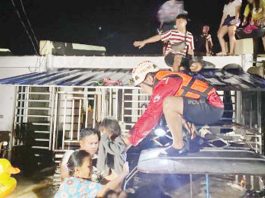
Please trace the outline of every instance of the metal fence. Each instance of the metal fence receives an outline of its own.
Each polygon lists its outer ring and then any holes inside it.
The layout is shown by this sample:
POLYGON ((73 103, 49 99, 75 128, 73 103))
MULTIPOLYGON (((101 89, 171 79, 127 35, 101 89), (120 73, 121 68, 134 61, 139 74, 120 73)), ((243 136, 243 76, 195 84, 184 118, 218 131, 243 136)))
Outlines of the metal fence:
MULTIPOLYGON (((105 117, 113 117, 120 121, 123 131, 127 132, 134 124, 143 113, 149 101, 149 97, 145 94, 141 93, 140 89, 133 87, 106 87, 102 86, 86 87, 47 87, 19 86, 17 89, 17 96, 14 123, 14 127, 15 131, 23 130, 25 124, 30 125, 35 135, 35 143, 34 147, 58 151, 64 151, 78 146, 79 136, 80 129, 86 127, 94 127, 105 117)), ((250 92, 228 91, 230 92, 218 91, 225 104, 225 112, 222 120, 224 124, 219 127, 219 132, 226 129, 227 124, 231 129, 230 123, 237 123, 242 125, 233 125, 233 133, 228 133, 227 135, 235 138, 244 137, 249 144, 258 152, 262 153, 261 118, 261 101, 259 92, 250 92)), ((13 137, 13 145, 23 144, 20 138, 21 134, 13 137)))
MULTIPOLYGON (((59 163, 63 154, 66 150, 78 148, 79 144, 79 132, 82 127, 96 127, 99 122, 105 117, 113 117, 120 121, 122 128, 126 134, 129 130, 143 113, 149 101, 149 97, 145 94, 141 93, 139 88, 133 87, 106 87, 102 86, 80 87, 46 87, 20 86, 17 87, 15 116, 14 121, 13 146, 24 144, 23 137, 29 130, 33 134, 34 140, 33 148, 46 149, 52 150, 55 154, 55 161, 59 163)), ((259 92, 251 92, 227 91, 229 92, 218 91, 224 101, 226 109, 223 118, 223 123, 238 123, 238 125, 233 125, 225 124, 218 128, 218 133, 224 138, 228 140, 234 140, 239 139, 245 141, 254 149, 261 154, 262 150, 261 119, 261 101, 259 92), (222 130, 232 127, 232 132, 222 134, 222 130)), ((254 188, 258 180, 261 181, 261 177, 247 176, 236 176, 236 181, 249 180, 254 188)))

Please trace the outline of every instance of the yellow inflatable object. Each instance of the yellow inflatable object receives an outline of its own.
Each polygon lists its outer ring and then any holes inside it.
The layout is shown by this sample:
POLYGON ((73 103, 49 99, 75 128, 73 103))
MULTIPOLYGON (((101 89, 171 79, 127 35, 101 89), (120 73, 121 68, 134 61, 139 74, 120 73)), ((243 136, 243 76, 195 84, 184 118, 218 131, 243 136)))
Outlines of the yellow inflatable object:
POLYGON ((0 198, 2 198, 6 197, 10 194, 12 193, 12 192, 16 187, 17 182, 16 181, 14 178, 10 177, 12 173, 13 174, 16 174, 20 172, 21 171, 17 168, 14 168, 8 160, 3 158, 0 158, 0 198))

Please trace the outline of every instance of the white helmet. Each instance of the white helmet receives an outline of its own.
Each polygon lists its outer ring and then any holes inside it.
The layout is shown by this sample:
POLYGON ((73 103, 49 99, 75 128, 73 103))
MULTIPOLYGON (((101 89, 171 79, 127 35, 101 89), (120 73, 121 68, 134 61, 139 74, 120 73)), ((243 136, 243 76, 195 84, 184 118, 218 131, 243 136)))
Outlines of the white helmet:
POLYGON ((145 80, 147 74, 150 73, 156 72, 159 71, 159 68, 154 64, 150 61, 145 61, 139 64, 134 68, 132 72, 132 76, 134 83, 135 86, 139 85, 141 83, 145 80))

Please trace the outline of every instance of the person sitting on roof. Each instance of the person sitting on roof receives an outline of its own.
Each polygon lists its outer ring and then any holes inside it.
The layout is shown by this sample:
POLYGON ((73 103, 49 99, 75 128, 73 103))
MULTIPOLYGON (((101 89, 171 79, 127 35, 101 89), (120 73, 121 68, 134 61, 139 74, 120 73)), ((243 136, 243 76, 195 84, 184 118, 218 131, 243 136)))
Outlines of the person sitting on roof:
MULTIPOLYGON (((244 16, 243 20, 242 25, 244 28, 243 30, 245 34, 250 36, 255 39, 256 38, 262 37, 263 48, 265 51, 265 35, 264 31, 265 21, 265 0, 247 0, 247 4, 244 10, 243 16, 244 16)), ((254 39, 254 45, 257 45, 256 41, 254 39)))
POLYGON ((187 31, 186 27, 188 20, 188 16, 185 14, 179 14, 176 18, 175 22, 176 24, 176 29, 172 29, 168 31, 161 34, 158 34, 147 39, 140 41, 135 41, 133 44, 134 46, 139 48, 140 49, 146 45, 146 44, 153 43, 160 41, 160 40, 167 44, 165 49, 164 50, 165 61, 168 66, 172 67, 172 71, 177 71, 180 65, 180 63, 175 59, 179 59, 180 56, 189 60, 193 57, 194 53, 193 51, 194 49, 194 41, 193 36, 191 32, 187 31))
POLYGON ((142 116, 138 120, 131 130, 126 140, 126 144, 135 146, 139 144, 139 142, 149 134, 158 122, 163 113, 173 138, 173 142, 171 146, 165 149, 164 154, 170 156, 175 156, 182 155, 188 152, 188 148, 184 145, 182 131, 182 124, 183 120, 196 124, 204 125, 205 124, 211 124, 219 121, 223 114, 224 105, 217 93, 215 88, 205 81, 193 77, 184 72, 179 72, 181 71, 174 72, 166 70, 159 70, 159 68, 150 61, 146 61, 139 64, 137 67, 133 69, 132 74, 135 86, 140 86, 144 92, 151 95, 150 101, 147 108, 142 116))
POLYGON ((202 27, 202 31, 200 35, 195 39, 195 55, 204 56, 210 56, 214 53, 212 53, 213 43, 211 35, 209 32, 210 30, 210 26, 208 25, 203 25, 202 27))

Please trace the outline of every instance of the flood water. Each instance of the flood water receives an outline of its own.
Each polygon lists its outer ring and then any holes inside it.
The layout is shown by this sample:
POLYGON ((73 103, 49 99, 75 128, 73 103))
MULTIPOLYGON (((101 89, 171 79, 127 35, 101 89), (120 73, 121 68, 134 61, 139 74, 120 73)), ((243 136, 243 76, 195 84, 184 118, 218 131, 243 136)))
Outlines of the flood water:
MULTIPOLYGON (((145 198, 153 197, 151 198, 166 198, 170 197, 175 198, 188 198, 192 197, 197 198, 206 198, 206 191, 205 176, 201 175, 194 175, 192 178, 192 183, 190 183, 190 175, 161 175, 147 174, 137 173, 133 178, 128 184, 128 189, 130 190, 130 194, 128 194, 128 197, 140 198, 144 197, 145 198)), ((17 179, 18 185, 14 193, 9 197, 24 198, 52 198, 56 192, 59 186, 58 180, 54 179, 54 177, 48 177, 44 179, 39 181, 35 181, 28 178, 21 177, 17 179)), ((235 176, 209 176, 209 193, 211 198, 233 198, 248 197, 244 196, 246 189, 235 183, 235 176)))

